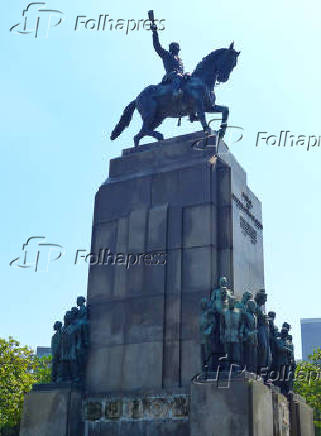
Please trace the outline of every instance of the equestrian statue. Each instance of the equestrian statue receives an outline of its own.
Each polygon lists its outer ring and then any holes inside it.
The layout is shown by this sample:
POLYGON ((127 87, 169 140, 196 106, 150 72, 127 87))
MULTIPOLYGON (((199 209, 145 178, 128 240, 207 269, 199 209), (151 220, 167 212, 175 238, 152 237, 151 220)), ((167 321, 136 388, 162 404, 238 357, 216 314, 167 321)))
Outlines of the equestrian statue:
POLYGON ((135 109, 139 111, 143 121, 143 126, 139 132, 134 138, 134 147, 139 147, 140 140, 145 136, 149 135, 158 140, 163 140, 163 135, 155 129, 167 118, 178 118, 180 123, 182 116, 188 116, 191 122, 199 120, 205 133, 210 133, 210 129, 206 121, 206 113, 222 113, 222 119, 219 134, 220 138, 224 137, 226 129, 229 110, 228 106, 217 105, 214 90, 215 85, 228 80, 232 71, 237 63, 239 53, 234 48, 233 41, 229 47, 214 50, 199 62, 192 74, 184 73, 183 63, 179 56, 180 47, 177 42, 172 42, 169 46, 169 50, 164 49, 160 44, 156 25, 154 21, 153 11, 149 11, 149 16, 153 38, 153 45, 156 52, 162 59, 166 74, 158 85, 152 85, 147 87, 132 101, 126 107, 118 123, 111 134, 111 140, 116 139, 130 123, 135 109))

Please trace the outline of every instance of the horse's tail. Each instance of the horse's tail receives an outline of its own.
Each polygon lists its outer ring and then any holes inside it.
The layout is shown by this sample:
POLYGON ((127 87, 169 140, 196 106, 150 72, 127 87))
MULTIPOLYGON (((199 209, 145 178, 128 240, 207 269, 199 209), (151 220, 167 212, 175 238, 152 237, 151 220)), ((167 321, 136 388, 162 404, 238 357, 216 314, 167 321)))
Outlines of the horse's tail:
POLYGON ((134 99, 129 105, 127 105, 118 123, 113 130, 111 134, 110 139, 113 140, 117 138, 130 123, 131 120, 135 109, 136 107, 136 103, 134 99))

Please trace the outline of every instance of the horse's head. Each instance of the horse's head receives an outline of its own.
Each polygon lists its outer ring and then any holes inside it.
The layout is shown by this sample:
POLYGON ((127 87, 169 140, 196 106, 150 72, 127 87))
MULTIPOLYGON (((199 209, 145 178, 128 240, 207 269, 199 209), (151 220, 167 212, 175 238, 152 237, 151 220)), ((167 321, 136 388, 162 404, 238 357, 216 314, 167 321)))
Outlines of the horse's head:
POLYGON ((215 50, 201 60, 197 66, 193 74, 194 75, 200 78, 210 87, 214 86, 216 81, 221 82, 226 82, 229 78, 232 71, 236 65, 238 57, 240 53, 234 49, 234 42, 230 44, 229 48, 224 48, 215 50))
POLYGON ((226 82, 229 78, 232 71, 236 65, 240 52, 237 52, 234 48, 234 42, 232 42, 229 48, 225 49, 221 49, 221 51, 216 60, 216 70, 217 74, 216 78, 218 82, 226 82))

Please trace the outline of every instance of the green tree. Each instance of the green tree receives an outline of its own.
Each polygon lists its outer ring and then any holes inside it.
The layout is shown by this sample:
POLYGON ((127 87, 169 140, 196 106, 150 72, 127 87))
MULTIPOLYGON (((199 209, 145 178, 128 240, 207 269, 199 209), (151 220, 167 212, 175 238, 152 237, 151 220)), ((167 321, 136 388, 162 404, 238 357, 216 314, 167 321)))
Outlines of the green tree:
POLYGON ((41 358, 39 358, 36 356, 34 357, 35 361, 35 373, 36 379, 35 383, 44 383, 42 384, 51 383, 52 381, 51 369, 52 361, 52 357, 50 354, 49 356, 45 356, 41 358))
POLYGON ((309 356, 310 361, 303 361, 297 364, 294 386, 294 391, 304 397, 309 405, 314 408, 315 424, 321 435, 321 423, 320 419, 321 415, 321 348, 313 351, 313 354, 309 356))
POLYGON ((36 383, 46 383, 50 381, 50 358, 44 358, 40 359, 34 356, 33 351, 27 346, 22 347, 19 342, 10 337, 8 341, 0 338, 0 435, 5 434, 10 434, 10 428, 13 429, 18 426, 20 421, 23 407, 24 395, 32 389, 32 385, 36 383))

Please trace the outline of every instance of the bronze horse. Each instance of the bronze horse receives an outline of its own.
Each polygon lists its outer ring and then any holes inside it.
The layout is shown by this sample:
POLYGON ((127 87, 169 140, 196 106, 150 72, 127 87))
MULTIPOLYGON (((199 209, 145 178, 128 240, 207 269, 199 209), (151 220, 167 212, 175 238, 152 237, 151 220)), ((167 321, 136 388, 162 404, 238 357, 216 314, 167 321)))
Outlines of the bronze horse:
POLYGON ((139 111, 143 121, 143 125, 140 131, 134 138, 135 147, 139 147, 139 142, 144 136, 149 135, 159 140, 163 140, 163 135, 155 129, 167 118, 180 118, 183 116, 190 116, 191 121, 198 119, 200 122, 204 131, 208 133, 209 129, 206 120, 205 112, 212 113, 222 113, 222 122, 220 128, 220 137, 223 137, 226 129, 226 124, 229 113, 229 107, 215 104, 216 99, 214 91, 215 85, 219 82, 226 82, 229 78, 232 71, 236 65, 239 54, 234 48, 234 43, 231 43, 230 47, 215 50, 201 60, 191 75, 186 75, 182 77, 180 87, 181 91, 179 95, 173 96, 172 88, 170 85, 162 83, 156 86, 148 86, 126 107, 118 123, 115 127, 111 134, 111 140, 116 139, 130 123, 135 109, 139 111))

